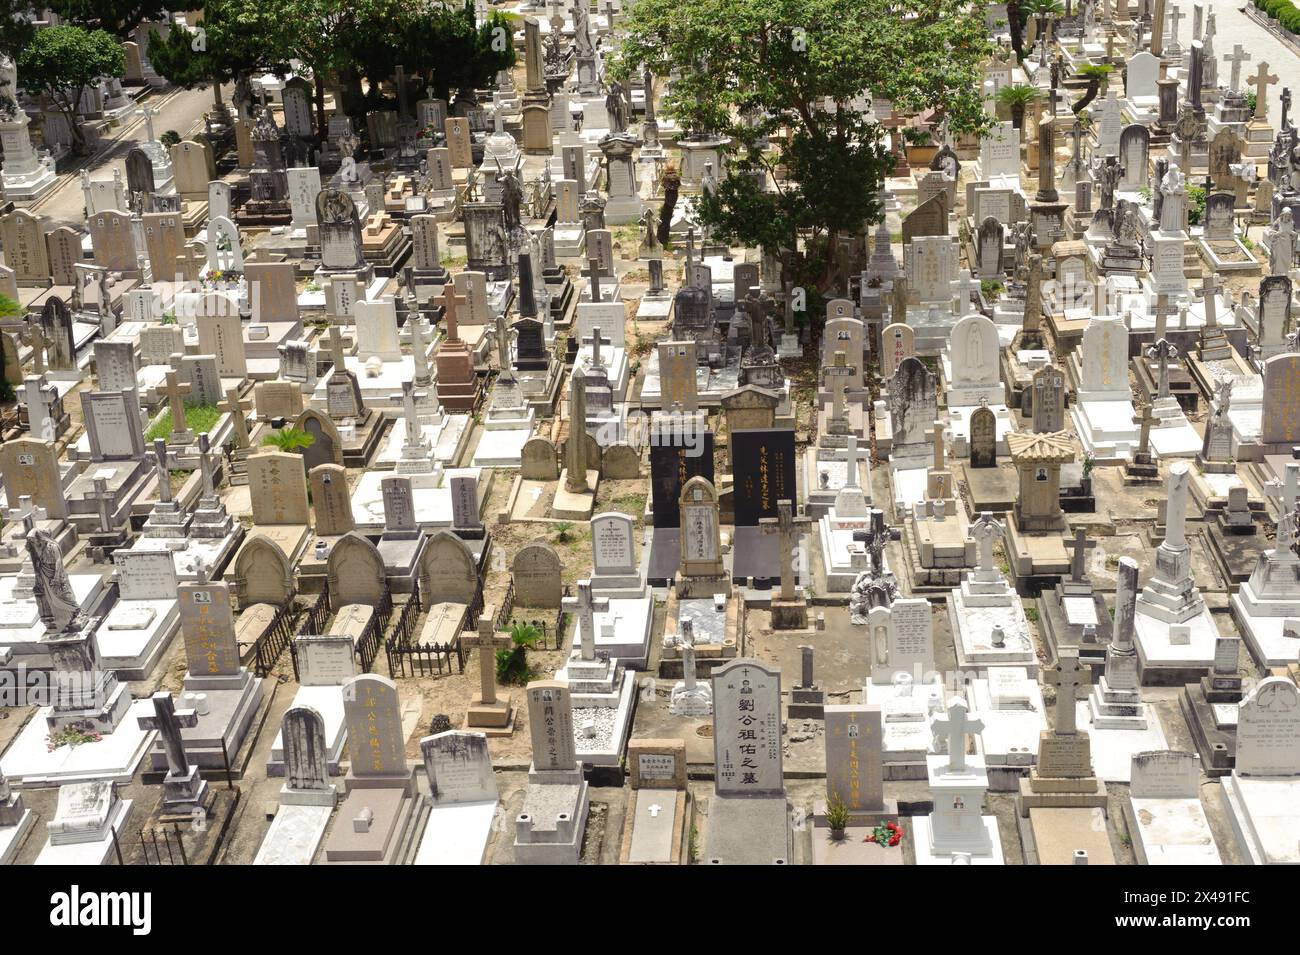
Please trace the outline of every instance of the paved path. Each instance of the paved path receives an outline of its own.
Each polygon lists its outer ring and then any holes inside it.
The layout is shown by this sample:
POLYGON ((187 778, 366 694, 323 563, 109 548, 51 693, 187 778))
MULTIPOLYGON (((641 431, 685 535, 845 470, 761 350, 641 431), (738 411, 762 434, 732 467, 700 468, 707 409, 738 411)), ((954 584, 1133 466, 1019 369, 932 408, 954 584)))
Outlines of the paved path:
MULTIPOLYGON (((1279 82, 1269 87, 1268 118, 1275 126, 1280 113, 1280 98, 1282 87, 1290 86, 1293 97, 1300 97, 1300 58, 1272 34, 1247 16, 1241 0, 1202 0, 1207 17, 1213 11, 1216 17, 1215 54, 1218 59, 1218 75, 1220 84, 1226 84, 1230 76, 1230 65, 1222 58, 1233 51, 1234 44, 1239 44, 1253 58, 1242 65, 1243 87, 1246 77, 1254 74, 1261 61, 1268 62, 1271 75, 1278 76, 1279 82)), ((1184 0, 1178 5, 1183 16, 1177 33, 1180 44, 1187 50, 1192 40, 1193 0, 1184 0)), ((1292 116, 1296 112, 1293 99, 1292 116)))
MULTIPOLYGON (((79 168, 89 168, 93 179, 112 179, 114 169, 120 169, 125 179, 125 156, 131 148, 144 140, 146 128, 142 117, 132 113, 123 117, 121 126, 111 131, 96 154, 71 172, 61 175, 59 184, 38 202, 28 207, 30 211, 48 220, 47 226, 66 223, 79 227, 84 224, 84 203, 79 174, 79 168)), ((153 117, 155 136, 161 136, 166 130, 175 130, 184 138, 190 133, 214 101, 210 87, 192 90, 169 90, 157 93, 146 102, 159 113, 153 117)))

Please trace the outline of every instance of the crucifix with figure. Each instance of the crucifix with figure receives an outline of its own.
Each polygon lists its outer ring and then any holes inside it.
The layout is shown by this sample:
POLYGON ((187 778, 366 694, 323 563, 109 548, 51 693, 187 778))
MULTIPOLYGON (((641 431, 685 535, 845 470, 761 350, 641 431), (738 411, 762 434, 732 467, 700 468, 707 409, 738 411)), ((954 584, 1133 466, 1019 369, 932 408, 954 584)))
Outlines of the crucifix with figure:
POLYGON ((591 661, 596 658, 595 647, 596 631, 595 612, 607 613, 611 607, 608 598, 594 598, 590 579, 577 581, 577 597, 567 597, 562 600, 563 610, 576 613, 579 625, 579 643, 581 658, 585 661, 591 661))
POLYGON ((1297 522, 1297 508, 1300 508, 1300 464, 1288 463, 1285 468, 1283 481, 1279 481, 1275 478, 1265 483, 1264 493, 1277 504, 1279 511, 1275 541, 1275 555, 1281 557, 1286 557, 1291 551, 1296 536, 1297 522))
POLYGON ((777 502, 778 517, 759 518, 760 527, 763 534, 777 533, 778 537, 778 549, 780 561, 781 601, 793 601, 796 596, 795 591, 794 554, 802 528, 810 524, 812 519, 804 515, 795 516, 793 500, 784 499, 777 502))
POLYGON ((1057 665, 1043 669, 1045 684, 1056 687, 1055 722, 1056 735, 1073 735, 1077 732, 1076 723, 1076 703, 1082 689, 1091 684, 1091 669, 1080 662, 1078 649, 1061 647, 1058 652, 1057 665))
POLYGON ((981 719, 968 719, 968 706, 961 698, 955 697, 949 702, 945 715, 933 719, 931 726, 937 738, 947 737, 948 763, 942 771, 942 775, 961 775, 967 772, 966 760, 967 736, 983 731, 984 725, 981 719))

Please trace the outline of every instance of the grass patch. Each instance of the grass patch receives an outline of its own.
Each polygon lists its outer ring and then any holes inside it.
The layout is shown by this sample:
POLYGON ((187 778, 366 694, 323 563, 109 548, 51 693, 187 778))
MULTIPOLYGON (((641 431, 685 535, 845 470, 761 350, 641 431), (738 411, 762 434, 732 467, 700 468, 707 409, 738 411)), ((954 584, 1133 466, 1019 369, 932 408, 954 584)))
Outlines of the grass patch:
POLYGON ((1037 608, 1031 607, 1025 607, 1025 614, 1028 621, 1035 624, 1038 624, 1040 620, 1040 614, 1037 608))
MULTIPOLYGON (((217 422, 223 413, 214 405, 194 405, 185 407, 185 425, 196 434, 213 431, 217 422)), ((151 442, 156 439, 169 437, 173 430, 171 410, 169 406, 161 416, 148 430, 145 435, 146 442, 151 442)))

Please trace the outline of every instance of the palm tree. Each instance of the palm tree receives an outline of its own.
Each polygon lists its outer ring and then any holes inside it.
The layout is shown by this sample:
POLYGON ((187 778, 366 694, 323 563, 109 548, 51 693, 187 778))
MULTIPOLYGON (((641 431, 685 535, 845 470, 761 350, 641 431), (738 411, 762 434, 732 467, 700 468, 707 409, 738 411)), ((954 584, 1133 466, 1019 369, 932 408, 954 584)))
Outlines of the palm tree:
POLYGON ((1006 5, 1008 21, 1008 27, 1010 35, 1012 48, 1018 63, 1024 60, 1023 42, 1024 17, 1019 0, 1008 0, 1006 5))
MULTIPOLYGON (((511 627, 510 636, 512 645, 510 648, 497 650, 495 656, 495 664, 497 680, 504 685, 516 684, 521 685, 527 683, 530 675, 527 659, 527 650, 539 642, 542 636, 541 631, 531 624, 516 621, 511 627)), ((491 652, 485 648, 480 652, 491 652)))
POLYGON ((1025 84, 1014 84, 1000 88, 996 96, 996 102, 1009 110, 1013 124, 1018 131, 1023 131, 1026 108, 1041 95, 1039 88, 1025 84))
POLYGON ((1072 111, 1077 115, 1094 100, 1098 94, 1103 83, 1107 81, 1112 69, 1111 65, 1099 64, 1091 64, 1080 67, 1075 75, 1088 81, 1088 86, 1084 95, 1072 105, 1072 111))
POLYGON ((276 447, 281 451, 291 453, 308 448, 314 444, 315 436, 309 432, 290 426, 265 436, 262 444, 276 447))

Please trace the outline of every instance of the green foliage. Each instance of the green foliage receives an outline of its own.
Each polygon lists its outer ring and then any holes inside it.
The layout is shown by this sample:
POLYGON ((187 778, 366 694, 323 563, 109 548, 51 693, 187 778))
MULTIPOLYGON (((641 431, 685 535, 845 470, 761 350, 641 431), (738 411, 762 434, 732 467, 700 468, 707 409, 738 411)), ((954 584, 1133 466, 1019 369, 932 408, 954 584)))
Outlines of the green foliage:
POLYGON ((983 279, 981 282, 981 294, 986 299, 992 299, 997 297, 1004 289, 1004 285, 1001 281, 994 279, 983 279))
POLYGON ((1207 196, 1204 187, 1188 185, 1187 189, 1188 209, 1188 225, 1197 225, 1201 223, 1205 214, 1207 196))
POLYGON ((1035 624, 1039 623, 1040 617, 1039 610, 1035 607, 1025 607, 1024 609, 1027 621, 1035 624))
POLYGON ((556 541, 559 543, 568 543, 571 539, 572 523, 563 521, 555 524, 554 528, 556 532, 556 541))
POLYGON ((831 279, 830 239, 837 233, 855 233, 883 216, 876 196, 893 164, 872 112, 864 108, 863 90, 890 100, 899 112, 942 109, 953 134, 983 129, 987 122, 980 103, 981 63, 991 49, 980 13, 956 0, 886 2, 882 0, 639 0, 622 20, 623 39, 606 63, 611 77, 627 80, 648 65, 658 76, 676 76, 663 108, 689 133, 722 135, 734 141, 724 180, 697 207, 700 220, 719 241, 757 245, 780 257, 794 283, 810 289, 831 279), (770 192, 760 187, 759 176, 771 182, 770 192))
POLYGON ((169 129, 162 133, 159 139, 160 143, 165 147, 169 147, 177 144, 181 142, 181 135, 175 130, 169 129))
POLYGON ((847 826, 851 816, 850 811, 838 794, 831 793, 826 806, 825 815, 827 825, 833 833, 843 833, 847 826))
POLYGON ((525 623, 516 623, 511 626, 510 635, 512 644, 510 648, 497 650, 495 657, 496 679, 503 685, 525 685, 531 677, 531 670, 527 661, 527 650, 533 647, 540 641, 542 634, 536 627, 525 623))
POLYGON ((76 108, 85 89, 97 83, 100 77, 122 75, 125 67, 125 56, 121 45, 114 36, 102 30, 87 30, 80 27, 62 25, 39 30, 21 52, 16 63, 20 85, 32 95, 47 97, 56 109, 64 115, 72 132, 74 149, 82 154, 88 149, 84 131, 78 119, 76 108))
POLYGON ((31 4, 22 0, 0 0, 0 55, 7 56, 16 61, 21 52, 30 41, 36 30, 31 14, 31 4))
POLYGON ((1009 110, 1013 124, 1016 129, 1023 131, 1025 112, 1029 105, 1041 96, 1041 91, 1036 87, 1026 84, 1013 84, 1003 87, 996 93, 995 102, 1009 110))
MULTIPOLYGON (((205 432, 211 433, 222 413, 215 405, 205 404, 185 406, 185 427, 197 434, 205 432)), ((170 406, 147 431, 145 436, 147 443, 159 438, 166 438, 174 431, 170 406)))
POLYGON ((1251 89, 1246 94, 1246 100, 1249 111, 1252 116, 1255 112, 1257 105, 1257 94, 1255 90, 1251 89))
POLYGON ((65 21, 92 29, 101 29, 126 40, 140 23, 161 19, 168 7, 163 0, 53 0, 47 5, 65 21))
POLYGON ((294 453, 300 450, 305 450, 314 444, 315 436, 309 432, 292 426, 288 426, 265 436, 262 441, 263 445, 272 446, 283 452, 294 453))

